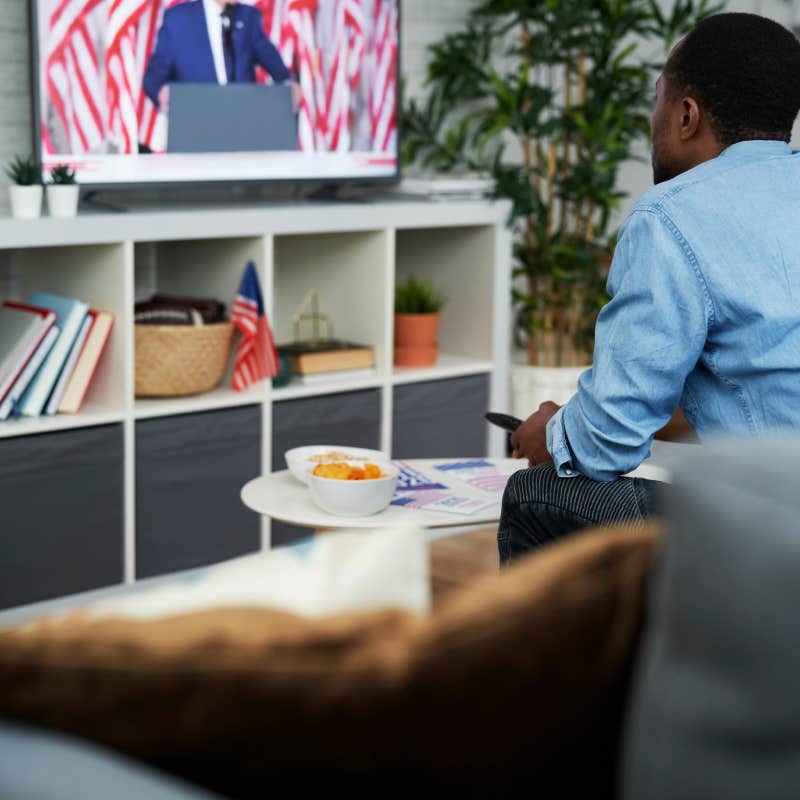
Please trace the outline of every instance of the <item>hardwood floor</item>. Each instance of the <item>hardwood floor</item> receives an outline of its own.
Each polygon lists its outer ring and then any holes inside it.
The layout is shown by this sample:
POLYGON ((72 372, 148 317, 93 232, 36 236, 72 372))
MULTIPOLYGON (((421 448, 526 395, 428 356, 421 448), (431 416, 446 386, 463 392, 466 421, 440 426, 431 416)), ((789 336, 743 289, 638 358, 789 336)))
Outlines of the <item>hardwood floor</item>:
POLYGON ((436 540, 430 544, 431 558, 431 570, 432 600, 434 608, 451 593, 466 585, 476 577, 491 572, 496 573, 499 569, 496 526, 436 540))

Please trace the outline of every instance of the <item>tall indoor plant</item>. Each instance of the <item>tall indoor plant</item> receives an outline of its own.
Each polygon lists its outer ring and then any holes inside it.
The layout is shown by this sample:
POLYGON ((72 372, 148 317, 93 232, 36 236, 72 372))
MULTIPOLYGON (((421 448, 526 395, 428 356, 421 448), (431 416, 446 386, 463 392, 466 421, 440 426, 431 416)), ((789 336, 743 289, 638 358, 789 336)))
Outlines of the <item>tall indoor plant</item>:
POLYGON ((613 213, 625 195, 618 182, 621 163, 636 157, 636 146, 648 137, 656 74, 670 45, 701 18, 714 11, 707 0, 675 0, 666 14, 657 0, 489 0, 474 7, 464 28, 432 46, 427 75, 427 97, 421 102, 410 101, 404 115, 404 161, 447 172, 465 170, 491 174, 497 196, 511 200, 514 231, 514 304, 518 341, 527 349, 527 363, 546 367, 577 366, 590 362, 595 317, 607 299, 604 286, 616 236, 613 213))

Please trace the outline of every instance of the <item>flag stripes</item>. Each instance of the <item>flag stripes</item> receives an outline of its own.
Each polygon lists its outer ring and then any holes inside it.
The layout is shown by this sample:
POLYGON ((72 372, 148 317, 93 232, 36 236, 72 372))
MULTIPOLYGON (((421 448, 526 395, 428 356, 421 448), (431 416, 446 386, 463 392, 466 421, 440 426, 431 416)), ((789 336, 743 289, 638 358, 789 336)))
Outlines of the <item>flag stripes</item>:
MULTIPOLYGON (((51 112, 43 117, 43 149, 48 153, 66 149, 73 155, 96 152, 136 153, 141 143, 158 152, 166 143, 166 121, 143 91, 142 81, 166 8, 186 0, 53 0, 44 46, 44 81, 51 112), (54 133, 53 121, 61 133, 54 133)), ((398 19, 396 0, 243 0, 261 10, 264 31, 278 49, 300 86, 298 117, 298 144, 302 151, 346 151, 352 149, 356 126, 363 103, 365 134, 359 149, 393 153, 396 146, 397 27, 398 19), (333 28, 320 37, 318 15, 333 13, 333 28)), ((269 77, 259 67, 256 78, 263 83, 269 77)))
POLYGON ((397 44, 397 6, 390 2, 377 2, 375 9, 375 18, 374 33, 375 39, 374 50, 376 62, 376 71, 371 88, 370 112, 371 118, 372 149, 382 152, 394 150, 397 132, 396 118, 397 44))
POLYGON ((232 379, 232 387, 237 391, 242 391, 253 383, 277 375, 279 366, 277 352, 269 325, 267 321, 257 274, 253 262, 249 262, 245 270, 240 287, 231 310, 231 321, 240 333, 235 358, 232 379))
POLYGON ((104 128, 101 110, 103 103, 99 63, 88 27, 87 18, 104 0, 63 0, 55 8, 50 18, 47 39, 47 56, 45 64, 46 86, 55 112, 64 130, 71 152, 81 154, 102 145, 104 138, 104 128))

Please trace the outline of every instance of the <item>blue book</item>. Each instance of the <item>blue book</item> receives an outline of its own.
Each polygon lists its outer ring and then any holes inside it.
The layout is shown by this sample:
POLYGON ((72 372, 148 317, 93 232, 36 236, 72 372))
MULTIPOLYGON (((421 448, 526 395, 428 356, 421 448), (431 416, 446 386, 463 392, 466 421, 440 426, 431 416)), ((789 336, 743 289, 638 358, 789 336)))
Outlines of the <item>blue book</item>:
POLYGON ((38 292, 31 295, 28 302, 32 305, 48 308, 55 312, 57 316, 56 324, 61 332, 34 378, 29 385, 19 402, 20 413, 25 416, 39 416, 42 412, 83 323, 89 308, 88 304, 77 300, 47 293, 38 292))

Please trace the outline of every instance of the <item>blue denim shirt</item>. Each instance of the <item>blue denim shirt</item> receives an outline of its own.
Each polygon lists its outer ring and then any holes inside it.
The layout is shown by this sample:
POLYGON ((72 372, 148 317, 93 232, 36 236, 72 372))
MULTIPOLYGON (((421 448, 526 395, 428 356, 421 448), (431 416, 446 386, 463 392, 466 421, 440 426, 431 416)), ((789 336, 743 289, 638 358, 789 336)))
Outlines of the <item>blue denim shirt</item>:
POLYGON ((593 366, 580 376, 577 394, 548 422, 547 445, 559 474, 566 478, 579 473, 605 482, 636 468, 648 455, 654 434, 667 423, 678 404, 701 439, 715 430, 747 435, 780 428, 800 429, 800 153, 792 153, 786 143, 760 140, 735 143, 717 157, 651 189, 641 198, 621 229, 608 280, 609 301, 597 320, 593 366))

